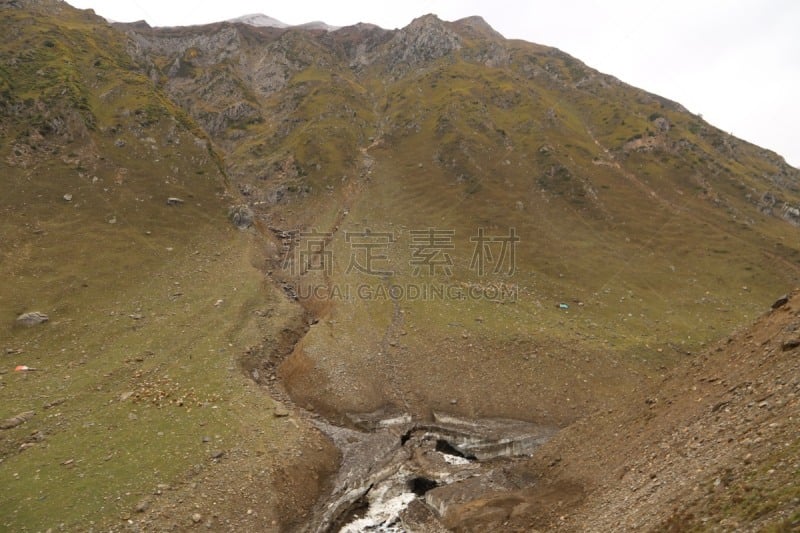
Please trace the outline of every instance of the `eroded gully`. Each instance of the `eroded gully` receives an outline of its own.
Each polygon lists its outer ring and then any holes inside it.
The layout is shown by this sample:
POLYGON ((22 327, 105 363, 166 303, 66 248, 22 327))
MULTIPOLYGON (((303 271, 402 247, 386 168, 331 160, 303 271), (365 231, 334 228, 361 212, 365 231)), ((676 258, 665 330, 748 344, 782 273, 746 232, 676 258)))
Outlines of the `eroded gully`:
MULTIPOLYGON (((296 416, 306 419, 335 444, 341 457, 337 472, 315 505, 310 520, 301 530, 313 533, 379 531, 389 532, 445 530, 444 519, 450 510, 485 494, 518 489, 517 481, 508 478, 508 462, 525 458, 554 434, 556 429, 518 420, 460 418, 448 413, 434 412, 424 419, 414 417, 409 413, 415 400, 405 397, 399 386, 392 382, 393 397, 386 403, 400 407, 369 413, 340 413, 347 424, 336 424, 321 415, 296 405, 279 380, 277 369, 292 354, 317 318, 306 311, 292 327, 283 329, 269 354, 262 354, 257 366, 251 358, 246 368, 251 377, 268 389, 270 395, 281 403, 296 416)), ((402 328, 402 314, 395 300, 392 320, 381 342, 386 345, 402 328)), ((362 183, 368 180, 375 161, 368 153, 369 148, 380 143, 380 138, 362 150, 362 183)), ((281 287, 288 298, 298 300, 290 284, 282 282, 281 287)), ((337 230, 349 207, 345 204, 332 232, 337 230)), ((292 232, 278 232, 287 238, 291 246, 292 232)))

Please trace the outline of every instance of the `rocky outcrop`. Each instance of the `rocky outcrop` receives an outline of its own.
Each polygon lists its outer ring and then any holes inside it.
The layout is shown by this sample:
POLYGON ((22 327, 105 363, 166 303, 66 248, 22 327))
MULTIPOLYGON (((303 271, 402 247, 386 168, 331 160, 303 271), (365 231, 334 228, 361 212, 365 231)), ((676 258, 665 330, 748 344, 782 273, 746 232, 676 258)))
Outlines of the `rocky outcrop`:
POLYGON ((780 197, 775 193, 771 191, 766 191, 761 196, 757 204, 758 209, 762 214, 778 217, 795 226, 800 227, 800 206, 791 204, 780 197))
POLYGON ((796 226, 800 226, 800 207, 793 206, 785 202, 781 211, 781 216, 790 223, 796 226))
POLYGON ((255 217, 253 210, 248 205, 238 205, 230 208, 228 212, 229 218, 234 225, 240 229, 247 229, 253 225, 255 217))
POLYGON ((374 419, 371 414, 351 417, 358 420, 358 426, 371 430, 365 433, 320 422, 316 426, 334 441, 342 454, 340 468, 330 493, 318 504, 310 531, 320 532, 333 530, 357 531, 387 528, 400 521, 405 522, 413 501, 426 505, 434 523, 446 518, 452 521, 450 509, 465 505, 480 508, 486 505, 486 497, 499 491, 510 490, 517 485, 507 474, 506 463, 492 461, 500 457, 508 461, 529 456, 555 433, 555 429, 516 420, 491 419, 469 420, 435 412, 432 421, 414 423, 408 415, 374 419), (352 521, 351 509, 366 501, 370 510, 364 518, 352 521))
POLYGON ((49 316, 43 313, 36 311, 31 312, 27 312, 18 316, 16 320, 17 324, 28 327, 38 325, 43 323, 49 321, 49 316))
POLYGON ((213 135, 219 135, 230 127, 244 127, 249 124, 259 122, 264 120, 259 109, 251 103, 244 101, 240 101, 232 104, 220 111, 211 111, 199 114, 198 118, 206 130, 213 135))
POLYGON ((389 70, 396 75, 400 75, 422 65, 451 54, 462 47, 461 37, 446 24, 434 15, 427 15, 416 19, 408 26, 397 32, 386 47, 385 58, 389 70))
POLYGON ((492 39, 504 39, 503 35, 498 32, 490 25, 486 21, 482 16, 471 16, 457 20, 452 24, 461 31, 465 31, 477 37, 480 37, 492 39))
POLYGON ((10 418, 0 421, 0 430, 12 429, 13 428, 23 424, 35 416, 35 411, 27 411, 19 414, 10 418))

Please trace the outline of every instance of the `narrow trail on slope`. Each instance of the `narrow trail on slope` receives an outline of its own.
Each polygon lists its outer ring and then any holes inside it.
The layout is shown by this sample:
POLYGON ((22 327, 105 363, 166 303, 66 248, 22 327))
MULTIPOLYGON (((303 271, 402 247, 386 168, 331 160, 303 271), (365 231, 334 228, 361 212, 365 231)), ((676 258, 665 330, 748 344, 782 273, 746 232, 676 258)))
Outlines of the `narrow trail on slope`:
MULTIPOLYGON (((623 167, 616 158, 614 154, 595 137, 591 129, 585 124, 586 131, 596 146, 598 146, 608 158, 608 164, 638 188, 647 196, 655 200, 676 216, 683 215, 697 224, 709 224, 717 230, 732 239, 739 242, 747 242, 745 239, 714 222, 705 220, 697 215, 694 211, 687 206, 691 198, 687 197, 684 203, 679 205, 660 195, 652 188, 641 180, 636 174, 623 167)), ((784 265, 793 270, 800 272, 800 266, 774 253, 762 248, 762 253, 771 259, 784 265)), ((668 224, 669 220, 664 225, 668 224)))
POLYGON ((677 205, 658 194, 655 190, 645 183, 634 174, 622 166, 611 151, 597 139, 590 128, 586 125, 586 132, 597 147, 601 149, 603 153, 608 159, 608 164, 646 195, 646 196, 655 200, 670 211, 676 214, 681 213, 686 213, 688 210, 683 206, 677 205))

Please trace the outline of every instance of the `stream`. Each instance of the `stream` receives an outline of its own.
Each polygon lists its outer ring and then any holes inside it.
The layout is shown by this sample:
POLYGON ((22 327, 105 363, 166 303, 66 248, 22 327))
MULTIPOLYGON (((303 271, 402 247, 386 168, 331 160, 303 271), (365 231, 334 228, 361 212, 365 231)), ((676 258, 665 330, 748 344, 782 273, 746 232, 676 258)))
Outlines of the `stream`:
MULTIPOLYGON (((312 518, 303 530, 308 533, 330 533, 447 531, 441 520, 452 508, 464 505, 490 493, 498 494, 519 489, 521 484, 507 475, 509 462, 527 458, 556 432, 556 428, 517 420, 497 419, 466 419, 435 412, 426 420, 415 419, 409 414, 380 412, 348 415, 348 427, 332 424, 318 415, 295 406, 277 376, 277 369, 293 352, 315 319, 307 310, 297 328, 284 328, 271 352, 259 365, 252 359, 245 367, 255 381, 267 385, 272 397, 288 406, 292 406, 335 444, 341 455, 340 465, 327 493, 322 495, 312 511, 312 518), (256 366, 260 366, 265 375, 263 380, 256 366)), ((375 164, 367 149, 381 144, 383 123, 379 120, 375 128, 379 133, 369 146, 362 148, 360 184, 367 182, 375 164)), ((402 314, 399 303, 393 298, 393 317, 381 343, 381 351, 385 352, 391 339, 402 327, 402 314)), ((295 232, 270 227, 272 234, 288 254, 297 244, 295 232)), ((274 280, 290 300, 298 301, 298 294, 292 282, 274 280)), ((337 231, 349 208, 346 203, 331 230, 331 235, 337 231)), ((395 385, 395 400, 403 400, 403 395, 395 385)))
POLYGON ((327 533, 448 531, 443 522, 449 511, 489 495, 507 493, 531 485, 508 478, 509 463, 527 458, 557 432, 557 428, 518 420, 492 418, 468 419, 441 412, 434 412, 424 419, 415 419, 409 413, 380 411, 361 414, 347 414, 339 425, 294 404, 277 375, 277 369, 293 352, 313 321, 311 315, 304 315, 291 327, 285 327, 271 344, 271 350, 244 361, 244 368, 256 382, 265 385, 271 396, 296 412, 329 438, 339 450, 341 459, 337 473, 330 482, 328 490, 317 501, 307 525, 300 530, 309 533, 327 533))
POLYGON ((514 483, 506 477, 505 467, 511 459, 527 457, 554 434, 555 429, 515 420, 492 419, 468 420, 435 412, 431 421, 414 421, 407 414, 384 419, 376 416, 350 416, 357 429, 349 429, 315 420, 314 424, 334 442, 341 452, 342 460, 330 492, 319 501, 314 511, 312 524, 305 531, 320 533, 336 531, 345 533, 414 531, 423 524, 441 526, 440 518, 453 506, 463 504, 484 493, 514 489, 514 483))

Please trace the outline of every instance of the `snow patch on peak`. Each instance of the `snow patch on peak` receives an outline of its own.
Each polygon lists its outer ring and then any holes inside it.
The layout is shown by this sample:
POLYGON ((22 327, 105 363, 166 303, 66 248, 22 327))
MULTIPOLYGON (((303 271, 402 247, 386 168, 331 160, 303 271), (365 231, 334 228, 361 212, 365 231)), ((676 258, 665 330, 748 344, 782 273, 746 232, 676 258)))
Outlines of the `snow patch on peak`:
POLYGON ((298 25, 290 25, 272 17, 262 14, 251 14, 227 20, 227 22, 236 23, 241 23, 257 27, 267 27, 283 29, 288 28, 315 30, 335 31, 341 27, 329 25, 321 21, 314 21, 298 25))
POLYGON ((228 20, 228 22, 237 23, 242 23, 258 27, 286 28, 290 26, 272 17, 267 16, 263 14, 250 14, 228 20))

